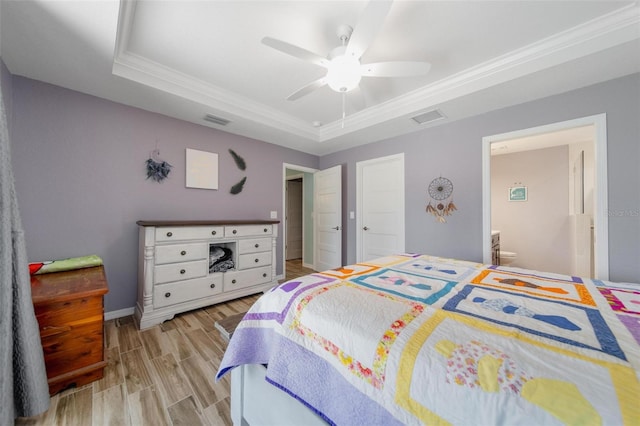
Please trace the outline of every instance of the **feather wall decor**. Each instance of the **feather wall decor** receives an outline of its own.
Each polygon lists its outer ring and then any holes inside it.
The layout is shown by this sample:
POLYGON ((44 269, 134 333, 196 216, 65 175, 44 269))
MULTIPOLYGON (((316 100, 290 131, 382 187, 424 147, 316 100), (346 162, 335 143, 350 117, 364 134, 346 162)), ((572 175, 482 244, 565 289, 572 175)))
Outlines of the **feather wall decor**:
POLYGON ((230 193, 235 195, 241 192, 245 183, 247 179, 247 177, 245 176, 237 183, 231 187, 230 192, 230 193))
POLYGON ((246 168, 246 164, 243 158, 238 155, 234 150, 230 149, 229 148, 229 152, 234 160, 236 164, 236 165, 239 169, 244 171, 246 168))
MULTIPOLYGON (((244 171, 246 168, 246 163, 244 159, 236 153, 232 148, 228 150, 234 160, 236 165, 240 170, 244 171)), ((230 192, 231 194, 235 195, 241 192, 247 179, 246 175, 237 183, 231 187, 230 192)))

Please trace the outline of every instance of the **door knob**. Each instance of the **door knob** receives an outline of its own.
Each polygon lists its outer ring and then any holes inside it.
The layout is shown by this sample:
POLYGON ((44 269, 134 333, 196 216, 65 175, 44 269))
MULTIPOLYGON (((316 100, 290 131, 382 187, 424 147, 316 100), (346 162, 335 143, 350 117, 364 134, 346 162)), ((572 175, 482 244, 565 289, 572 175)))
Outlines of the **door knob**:
POLYGON ((340 227, 338 226, 331 228, 335 230, 340 230, 340 227))
POLYGON ((366 225, 365 227, 361 228, 365 231, 369 230, 369 229, 366 225))

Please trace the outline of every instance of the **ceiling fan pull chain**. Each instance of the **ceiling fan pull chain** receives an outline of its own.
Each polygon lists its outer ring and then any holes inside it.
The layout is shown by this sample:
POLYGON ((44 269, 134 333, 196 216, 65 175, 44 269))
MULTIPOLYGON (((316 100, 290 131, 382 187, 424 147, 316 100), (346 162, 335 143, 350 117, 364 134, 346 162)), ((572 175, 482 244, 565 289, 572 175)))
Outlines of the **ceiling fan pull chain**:
POLYGON ((342 113, 341 128, 344 129, 344 124, 346 113, 345 105, 346 101, 346 94, 344 91, 342 94, 342 113))

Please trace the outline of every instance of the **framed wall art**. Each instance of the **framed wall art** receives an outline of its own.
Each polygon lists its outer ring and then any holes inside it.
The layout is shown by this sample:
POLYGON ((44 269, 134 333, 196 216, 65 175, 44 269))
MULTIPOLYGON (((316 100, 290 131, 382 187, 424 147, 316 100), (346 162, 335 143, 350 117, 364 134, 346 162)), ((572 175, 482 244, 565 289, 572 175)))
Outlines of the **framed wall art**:
POLYGON ((218 154, 209 152, 196 150, 186 148, 186 187, 191 188, 209 189, 218 190, 218 154))
POLYGON ((527 201, 528 192, 526 186, 515 186, 509 188, 509 201, 527 201))

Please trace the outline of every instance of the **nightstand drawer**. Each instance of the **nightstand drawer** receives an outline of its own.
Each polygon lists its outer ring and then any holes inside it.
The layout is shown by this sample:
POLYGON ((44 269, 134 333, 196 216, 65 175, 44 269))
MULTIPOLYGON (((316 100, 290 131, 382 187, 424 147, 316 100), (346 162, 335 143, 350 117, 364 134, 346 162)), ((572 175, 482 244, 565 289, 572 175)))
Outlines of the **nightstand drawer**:
POLYGON ((81 318, 86 318, 103 314, 103 300, 102 296, 89 296, 85 297, 61 302, 43 303, 33 306, 41 332, 46 328, 57 327, 76 321, 81 318))
POLYGON ((209 245, 206 243, 200 243, 198 244, 177 244, 157 246, 156 249, 156 255, 155 264, 164 264, 199 260, 208 258, 208 249, 209 245))
POLYGON ((254 268, 264 266, 271 265, 272 257, 272 252, 270 251, 268 252, 253 253, 247 254, 242 254, 238 256, 238 269, 244 270, 245 269, 254 268))
POLYGON ((257 238, 255 239, 240 240, 238 244, 239 248, 239 254, 251 253, 268 251, 272 251, 272 238, 257 238))
POLYGON ((229 271, 224 274, 224 290, 225 292, 252 286, 269 282, 272 278, 272 268, 268 265, 267 267, 257 268, 241 271, 229 271))
POLYGON ((224 227, 220 226, 210 226, 194 227, 187 226, 183 227, 160 227, 155 230, 155 238, 157 242, 188 240, 209 239, 222 238, 224 235, 224 227))
POLYGON ((42 334, 41 340, 48 378, 52 378, 71 371, 103 361, 103 326, 102 317, 94 317, 93 321, 74 324, 47 329, 51 334, 42 334))
POLYGON ((206 276, 208 273, 208 260, 200 260, 202 261, 186 262, 155 266, 154 271, 155 283, 157 284, 202 277, 206 276))
POLYGON ((174 283, 159 285, 154 287, 154 307, 158 308, 209 296, 221 293, 223 289, 223 273, 217 273, 208 275, 208 277, 174 283))
POLYGON ((262 235, 269 236, 273 233, 273 229, 271 224, 267 224, 265 225, 251 225, 229 226, 225 226, 225 237, 233 237, 256 236, 260 236, 262 235))

